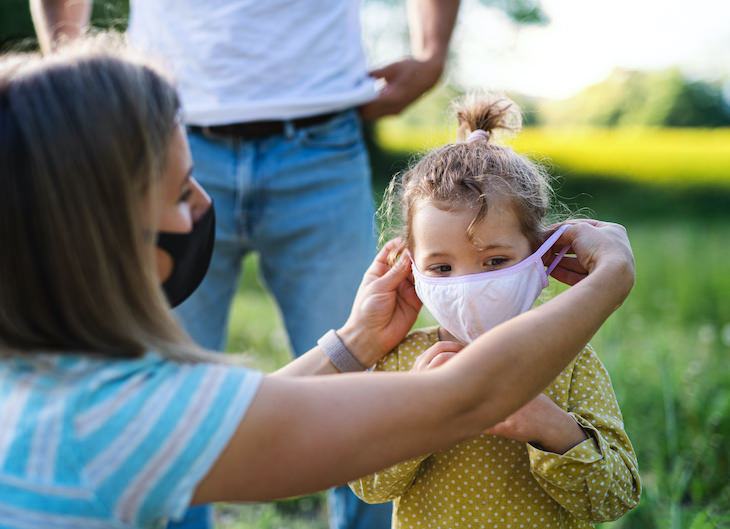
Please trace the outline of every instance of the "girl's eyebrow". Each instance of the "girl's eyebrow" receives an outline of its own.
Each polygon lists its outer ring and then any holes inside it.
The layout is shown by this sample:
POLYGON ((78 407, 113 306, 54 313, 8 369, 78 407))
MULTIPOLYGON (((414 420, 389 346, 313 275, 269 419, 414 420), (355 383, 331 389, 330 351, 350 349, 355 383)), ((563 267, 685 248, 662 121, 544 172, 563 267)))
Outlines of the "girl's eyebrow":
POLYGON ((495 249, 513 249, 513 246, 509 244, 499 242, 490 244, 483 248, 484 251, 495 249))
POLYGON ((427 254, 426 253, 425 259, 429 259, 439 257, 451 257, 450 254, 444 252, 440 252, 436 251, 437 252, 431 252, 427 254))

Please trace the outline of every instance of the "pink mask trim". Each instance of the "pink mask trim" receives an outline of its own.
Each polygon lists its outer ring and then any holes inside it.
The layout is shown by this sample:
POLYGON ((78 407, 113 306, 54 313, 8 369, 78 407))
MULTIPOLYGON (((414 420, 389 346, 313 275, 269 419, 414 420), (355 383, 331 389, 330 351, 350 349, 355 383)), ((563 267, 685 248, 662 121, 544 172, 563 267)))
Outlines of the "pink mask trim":
POLYGON ((563 225, 554 232, 538 249, 538 250, 520 262, 507 268, 484 272, 459 276, 443 277, 438 277, 428 276, 419 271, 411 254, 408 251, 408 255, 411 260, 413 273, 422 281, 433 284, 444 284, 465 283, 486 280, 512 274, 533 265, 537 265, 542 271, 542 277, 543 287, 547 286, 549 282, 549 275, 568 250, 567 246, 563 247, 560 252, 551 263, 546 271, 542 262, 542 257, 555 243, 566 229, 569 225, 563 225))

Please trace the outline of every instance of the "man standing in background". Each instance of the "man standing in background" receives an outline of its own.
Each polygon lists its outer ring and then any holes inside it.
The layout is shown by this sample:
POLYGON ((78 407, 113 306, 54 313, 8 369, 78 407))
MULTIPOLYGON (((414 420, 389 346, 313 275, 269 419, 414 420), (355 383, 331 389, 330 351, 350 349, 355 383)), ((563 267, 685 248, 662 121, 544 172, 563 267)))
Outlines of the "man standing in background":
MULTIPOLYGON (((294 352, 298 355, 310 349, 322 334, 343 324, 363 273, 374 254, 376 243, 370 169, 359 121, 399 113, 437 82, 442 73, 460 0, 408 0, 412 56, 369 73, 361 39, 360 0, 234 0, 210 2, 191 0, 131 0, 128 36, 134 46, 156 56, 173 70, 177 79, 195 167, 193 175, 214 199, 216 214, 216 243, 209 271, 199 289, 176 311, 189 334, 200 344, 213 350, 224 350, 229 309, 237 287, 243 256, 250 251, 259 251, 262 274, 281 311, 294 352), (377 78, 385 82, 379 93, 374 86, 377 78)), ((83 34, 89 22, 92 0, 31 0, 31 8, 42 49, 49 52, 57 42, 83 34)), ((366 506, 344 486, 329 491, 331 529, 384 529, 390 527, 390 504, 366 506)), ((193 508, 177 527, 204 528, 212 526, 210 506, 193 508)))

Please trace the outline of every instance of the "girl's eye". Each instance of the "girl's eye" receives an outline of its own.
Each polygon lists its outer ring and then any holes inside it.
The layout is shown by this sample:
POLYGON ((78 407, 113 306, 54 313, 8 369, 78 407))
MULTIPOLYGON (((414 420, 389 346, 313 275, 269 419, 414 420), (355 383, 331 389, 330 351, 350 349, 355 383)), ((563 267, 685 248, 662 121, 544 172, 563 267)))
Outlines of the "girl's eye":
POLYGON ((186 202, 189 200, 192 192, 192 188, 188 188, 180 195, 179 199, 179 203, 186 202))
POLYGON ((507 262, 508 260, 507 258, 497 257, 489 259, 488 259, 485 264, 487 266, 493 267, 500 266, 507 262))
POLYGON ((451 266, 449 265, 437 265, 430 268, 429 269, 430 271, 441 274, 445 274, 450 272, 451 270, 451 266))

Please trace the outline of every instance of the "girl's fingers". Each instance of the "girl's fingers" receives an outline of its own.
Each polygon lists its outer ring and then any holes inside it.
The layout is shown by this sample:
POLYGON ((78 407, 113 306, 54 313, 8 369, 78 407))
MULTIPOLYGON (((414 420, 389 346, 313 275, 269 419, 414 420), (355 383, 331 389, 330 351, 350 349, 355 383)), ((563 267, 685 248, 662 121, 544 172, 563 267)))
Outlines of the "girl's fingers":
MULTIPOLYGON (((462 345, 454 342, 444 341, 439 341, 421 354, 414 363, 412 370, 416 371, 421 370, 428 369, 433 360, 438 356, 445 353, 450 353, 454 354, 462 349, 462 345)), ((444 360, 445 362, 448 358, 444 360)))
POLYGON ((433 358, 433 360, 428 364, 427 368, 432 369, 444 364, 449 360, 454 357, 457 353, 453 352, 445 352, 439 354, 433 358))

